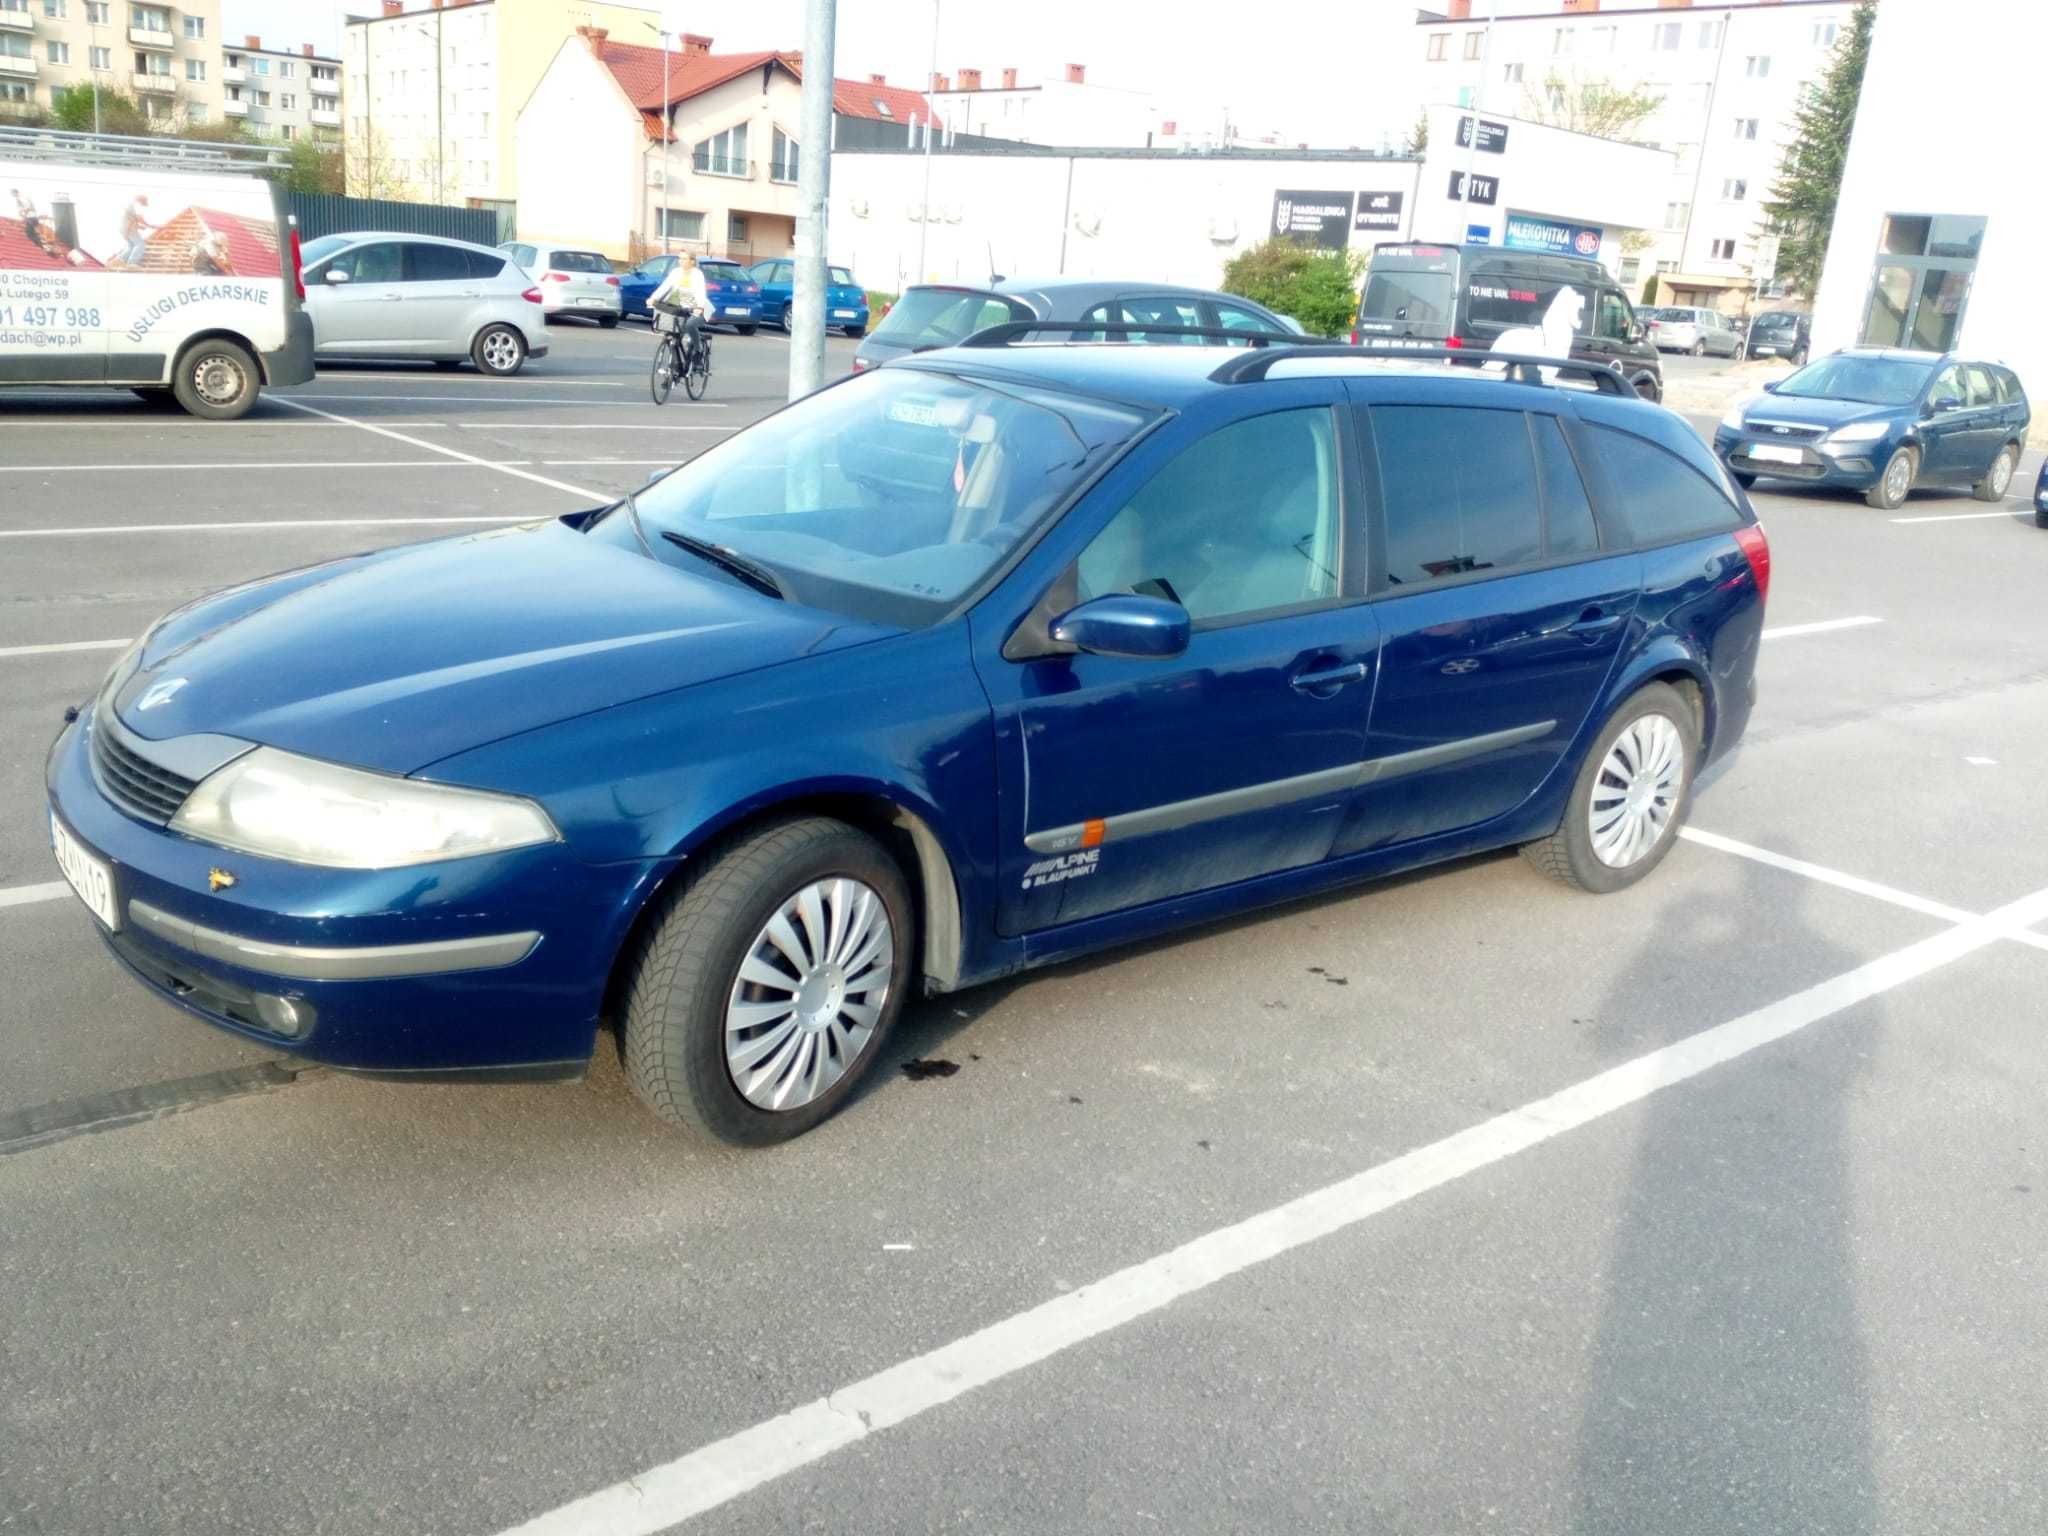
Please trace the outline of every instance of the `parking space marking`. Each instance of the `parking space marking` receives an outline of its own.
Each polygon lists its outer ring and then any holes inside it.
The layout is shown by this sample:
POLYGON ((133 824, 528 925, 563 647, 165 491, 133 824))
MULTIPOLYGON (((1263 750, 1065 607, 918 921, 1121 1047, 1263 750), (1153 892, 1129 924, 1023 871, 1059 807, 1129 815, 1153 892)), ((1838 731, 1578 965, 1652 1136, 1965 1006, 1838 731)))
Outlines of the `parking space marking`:
POLYGON ((441 468, 494 468, 526 464, 532 461, 502 461, 469 464, 448 459, 405 461, 316 461, 105 464, 0 465, 0 473, 100 473, 178 471, 404 469, 441 468))
POLYGON ((0 908, 32 904, 58 899, 69 894, 69 887, 61 881, 6 888, 0 888, 0 908))
POLYGON ((73 652, 101 651, 122 648, 132 643, 131 638, 108 639, 37 644, 11 647, 0 647, 0 658, 73 652))
MULTIPOLYGON (((509 425, 521 432, 538 431, 646 431, 731 433, 738 429, 711 425, 690 425, 659 423, 533 423, 521 421, 509 425)), ((458 430, 501 432, 507 430, 508 424, 457 423, 458 430)))
POLYGON ((1888 520, 1897 525, 1940 523, 2001 518, 2017 519, 2019 514, 2006 510, 1984 512, 1928 515, 1906 517, 1894 517, 1888 520))
MULTIPOLYGON (((480 405, 509 405, 524 406, 543 404, 597 408, 613 404, 608 401, 531 397, 519 398, 497 398, 479 395, 330 394, 326 393, 285 395, 273 392, 272 398, 280 403, 289 405, 308 400, 318 400, 333 403, 351 403, 372 401, 480 405)), ((674 402, 670 408, 701 409, 726 409, 725 402, 674 402)), ((648 408, 654 409, 650 400, 648 408)))
MULTIPOLYGON (((492 381, 492 389, 505 386, 522 387, 559 387, 628 388, 626 380, 595 381, 553 378, 499 378, 492 381)), ((330 371, 326 376, 329 383, 339 385, 357 379, 369 379, 383 381, 418 382, 427 380, 432 376, 424 372, 393 371, 387 372, 365 371, 330 371)))
POLYGON ((508 475, 537 483, 583 498, 594 498, 600 501, 610 500, 601 493, 532 473, 525 469, 497 463, 409 436, 379 425, 358 421, 280 396, 279 403, 321 417, 354 425, 365 431, 377 434, 431 453, 495 469, 508 475))
POLYGON ((1883 619, 1873 616, 1856 616, 1846 618, 1769 628, 1765 628, 1761 633, 1762 640, 1791 638, 1883 623, 1883 619))
POLYGON ((541 520, 535 513, 511 515, 259 520, 13 530, 0 530, 0 539, 85 536, 122 534, 209 532, 344 527, 417 526, 515 523, 541 520))
POLYGON ((1387 1210, 1612 1114, 1955 962, 2048 916, 2048 890, 2041 890, 1733 1019, 1643 1055, 1559 1091, 1105 1277, 509 1529, 503 1536, 649 1536, 730 1501, 830 1454, 1151 1313, 1265 1261, 1357 1225, 1387 1210))

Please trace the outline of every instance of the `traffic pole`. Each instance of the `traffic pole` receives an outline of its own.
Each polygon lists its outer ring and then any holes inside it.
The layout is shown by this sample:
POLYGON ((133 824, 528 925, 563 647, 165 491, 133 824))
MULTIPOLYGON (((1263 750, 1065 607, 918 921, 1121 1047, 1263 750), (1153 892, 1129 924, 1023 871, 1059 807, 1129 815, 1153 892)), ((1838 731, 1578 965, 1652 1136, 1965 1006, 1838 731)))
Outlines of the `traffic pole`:
POLYGON ((827 231, 833 110, 836 0, 807 0, 804 48, 802 62, 800 161, 798 183, 800 212, 796 222, 797 252, 791 319, 789 397, 794 400, 820 387, 825 381, 825 335, 828 243, 827 231))

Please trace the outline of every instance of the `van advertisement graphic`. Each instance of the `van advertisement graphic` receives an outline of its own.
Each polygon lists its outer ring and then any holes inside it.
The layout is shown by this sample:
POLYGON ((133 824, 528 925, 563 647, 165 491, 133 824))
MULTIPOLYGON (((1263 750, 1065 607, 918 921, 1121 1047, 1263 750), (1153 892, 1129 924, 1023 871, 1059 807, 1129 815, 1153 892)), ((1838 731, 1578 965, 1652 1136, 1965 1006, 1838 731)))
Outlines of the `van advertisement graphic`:
POLYGON ((65 185, 26 167, 0 167, 0 347, 60 351, 104 346, 116 337, 146 352, 148 336, 166 317, 194 305, 223 310, 228 323, 252 306, 275 309, 281 302, 282 265, 275 219, 265 190, 223 186, 206 203, 174 200, 175 194, 108 184, 65 185))
POLYGON ((1601 227, 1579 225, 1545 218, 1511 213, 1507 219, 1505 243, 1508 248, 1595 259, 1599 258, 1604 241, 1604 231, 1601 227))

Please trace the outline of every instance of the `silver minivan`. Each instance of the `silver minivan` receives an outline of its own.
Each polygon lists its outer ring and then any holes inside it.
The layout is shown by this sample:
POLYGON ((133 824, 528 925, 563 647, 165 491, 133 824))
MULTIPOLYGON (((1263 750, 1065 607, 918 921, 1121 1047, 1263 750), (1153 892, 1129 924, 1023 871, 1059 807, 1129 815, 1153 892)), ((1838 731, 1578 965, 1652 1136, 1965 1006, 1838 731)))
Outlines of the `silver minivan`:
POLYGON ((336 233, 312 240, 303 247, 306 304, 314 322, 316 357, 321 360, 364 358, 422 358, 450 368, 468 360, 484 373, 503 376, 517 373, 527 360, 547 354, 540 293, 519 267, 491 248, 433 236, 386 232, 336 233))
POLYGON ((529 242, 514 241, 501 244, 497 250, 510 256, 534 281, 541 293, 544 318, 551 320, 568 314, 590 319, 607 329, 618 326, 623 312, 620 278, 606 257, 592 250, 529 242))

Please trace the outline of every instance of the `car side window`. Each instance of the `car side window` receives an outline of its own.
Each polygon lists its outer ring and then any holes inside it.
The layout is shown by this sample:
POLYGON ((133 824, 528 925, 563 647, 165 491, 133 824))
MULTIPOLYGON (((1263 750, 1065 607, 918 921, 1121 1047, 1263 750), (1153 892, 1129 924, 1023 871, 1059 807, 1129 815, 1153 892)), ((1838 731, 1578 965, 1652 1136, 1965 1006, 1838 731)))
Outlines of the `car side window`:
POLYGON ((1999 391, 1996 383, 1987 367, 1972 364, 1965 367, 1963 373, 1967 388, 1965 403, 1971 407, 1989 407, 1999 403, 1999 391))
MULTIPOLYGON (((1214 323, 1217 327, 1228 330, 1239 330, 1270 335, 1277 329, 1270 320, 1247 309, 1220 301, 1209 301, 1209 307, 1214 315, 1214 323)), ((1226 345, 1240 345, 1234 342, 1226 345)))
POLYGON ((1633 317, 1626 301, 1618 292, 1603 289, 1599 294, 1596 334, 1602 338, 1626 342, 1632 337, 1633 317))
POLYGON ((1657 444, 1619 429, 1588 423, 1585 428, 1609 484, 1622 499, 1633 534, 1639 543, 1652 544, 1733 529, 1741 524, 1741 514, 1724 491, 1693 466, 1657 444))
POLYGON ((1926 397, 1929 411, 1933 410, 1936 402, 1946 398, 1962 401, 1966 398, 1960 365, 1950 365, 1938 374, 1929 389, 1926 397))
POLYGON ((354 284, 402 282, 402 246, 395 242, 384 242, 357 247, 340 253, 328 263, 327 272, 346 272, 354 284))
POLYGON ((1178 601, 1197 623, 1215 623, 1334 598, 1340 593, 1341 470, 1332 412, 1322 406, 1276 412, 1225 425, 1184 450, 1139 490, 1078 558, 1077 573, 1081 600, 1114 593, 1135 593, 1178 601))
MULTIPOLYGON (((1093 306, 1079 318, 1083 325, 1102 325, 1119 322, 1113 301, 1093 306)), ((1070 339, 1075 343, 1123 342, 1129 339, 1124 333, 1111 334, 1103 330, 1083 330, 1074 331, 1070 339)))
POLYGON ((504 258, 479 251, 470 251, 465 253, 468 270, 468 276, 472 279, 487 279, 497 277, 503 272, 506 262, 504 258))
POLYGON ((1529 429, 1520 411, 1436 406, 1377 406, 1370 413, 1381 481, 1382 542, 1381 563, 1390 586, 1409 587, 1474 571, 1505 569, 1543 558, 1543 528, 1537 476, 1529 429))
POLYGON ((778 283, 793 282, 793 263, 777 261, 774 265, 774 274, 773 281, 778 283))
POLYGON ((464 252, 454 247, 418 242, 409 242, 404 245, 404 282, 468 281, 470 275, 468 261, 464 252))
MULTIPOLYGON (((1170 328, 1189 327, 1199 328, 1202 324, 1199 305, 1193 298, 1162 297, 1128 297, 1121 300, 1125 320, 1134 325, 1157 325, 1170 328)), ((1168 330, 1160 333, 1141 331, 1132 334, 1129 339, 1143 343, 1205 345, 1203 338, 1177 334, 1168 330)))
POLYGON ((1528 419, 1536 453, 1543 498, 1545 553, 1551 557, 1593 553, 1599 548, 1597 528, 1582 479, 1557 418, 1533 413, 1528 419))

